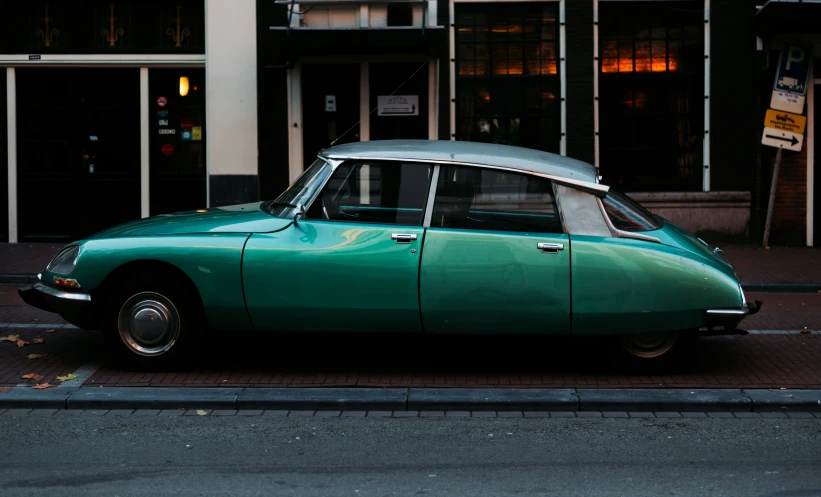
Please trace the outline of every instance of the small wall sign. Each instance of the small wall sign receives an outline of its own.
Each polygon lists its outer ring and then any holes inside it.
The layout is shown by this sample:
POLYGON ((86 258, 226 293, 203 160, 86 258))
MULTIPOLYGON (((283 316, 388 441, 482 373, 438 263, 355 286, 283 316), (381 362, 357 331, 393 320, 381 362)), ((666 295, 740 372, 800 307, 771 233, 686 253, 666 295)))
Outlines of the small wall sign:
POLYGON ((392 96, 378 96, 378 116, 419 116, 418 95, 394 95, 392 96))
POLYGON ((168 101, 166 97, 165 96, 161 96, 157 98, 157 102, 156 100, 158 106, 164 108, 168 103, 168 101))
POLYGON ((192 129, 192 140, 195 141, 201 141, 202 139, 202 127, 200 126, 194 126, 192 129))
POLYGON ((169 113, 167 110, 158 110, 157 112, 157 116, 160 117, 168 117, 169 113))
POLYGON ((176 133, 176 129, 160 129, 159 132, 160 135, 175 135, 176 133))
POLYGON ((172 144, 168 143, 162 145, 161 150, 164 156, 172 156, 174 152, 174 148, 172 144))
POLYGON ((168 126, 169 121, 166 119, 160 119, 159 122, 159 126, 168 126))

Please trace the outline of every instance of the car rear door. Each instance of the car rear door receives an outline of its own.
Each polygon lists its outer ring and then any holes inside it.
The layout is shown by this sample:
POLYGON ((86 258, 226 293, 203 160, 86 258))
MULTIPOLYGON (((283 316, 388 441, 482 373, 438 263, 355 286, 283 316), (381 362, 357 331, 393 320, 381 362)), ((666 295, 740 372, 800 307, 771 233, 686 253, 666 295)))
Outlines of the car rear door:
POLYGON ((418 295, 419 262, 424 232, 422 225, 433 169, 433 165, 395 162, 360 162, 346 162, 338 166, 316 200, 310 206, 306 218, 280 232, 254 235, 248 240, 243 256, 243 279, 248 310, 256 328, 260 330, 304 331, 422 332, 418 295))
POLYGON ((570 334, 570 246, 556 208, 551 181, 541 177, 499 170, 463 166, 441 165, 430 223, 424 241, 420 277, 420 301, 424 328, 427 333, 495 333, 570 334))

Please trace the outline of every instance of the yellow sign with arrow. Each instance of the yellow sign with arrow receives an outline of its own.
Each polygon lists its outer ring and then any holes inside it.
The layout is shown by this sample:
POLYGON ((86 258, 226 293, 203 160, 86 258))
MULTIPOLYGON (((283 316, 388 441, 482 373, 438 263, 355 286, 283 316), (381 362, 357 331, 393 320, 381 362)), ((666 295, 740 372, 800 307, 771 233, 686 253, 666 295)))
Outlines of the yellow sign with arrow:
POLYGON ((772 109, 768 109, 766 113, 765 122, 764 124, 766 128, 771 128, 782 131, 786 131, 797 134, 803 134, 806 126, 806 118, 805 116, 772 109))

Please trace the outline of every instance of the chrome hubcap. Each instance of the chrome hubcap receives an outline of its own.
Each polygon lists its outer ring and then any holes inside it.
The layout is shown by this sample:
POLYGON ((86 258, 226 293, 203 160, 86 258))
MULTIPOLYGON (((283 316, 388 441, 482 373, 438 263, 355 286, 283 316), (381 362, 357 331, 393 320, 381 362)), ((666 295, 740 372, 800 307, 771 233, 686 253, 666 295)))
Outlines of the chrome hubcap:
POLYGON ((624 338, 622 343, 625 349, 633 355, 642 358, 651 358, 658 357, 668 352, 674 345, 678 337, 678 332, 665 332, 661 333, 648 333, 631 335, 624 338))
POLYGON ((172 348, 179 337, 180 325, 179 313, 171 301, 163 295, 152 292, 143 292, 133 296, 126 301, 119 312, 118 321, 119 334, 124 343, 135 353, 145 356, 155 356, 163 354, 172 348))

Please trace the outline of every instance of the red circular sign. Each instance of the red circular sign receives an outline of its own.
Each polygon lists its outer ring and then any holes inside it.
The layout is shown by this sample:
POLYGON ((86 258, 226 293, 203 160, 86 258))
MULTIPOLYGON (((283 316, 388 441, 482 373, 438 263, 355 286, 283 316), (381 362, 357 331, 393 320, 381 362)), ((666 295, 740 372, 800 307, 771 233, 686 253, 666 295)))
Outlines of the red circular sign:
POLYGON ((191 130, 193 126, 193 120, 190 118, 185 117, 181 121, 181 128, 184 130, 191 130))
POLYGON ((164 107, 167 105, 168 101, 166 97, 165 96, 161 96, 157 98, 157 105, 160 107, 164 107))
POLYGON ((174 148, 172 144, 168 143, 164 144, 163 144, 161 149, 164 156, 171 156, 174 152, 174 148))

